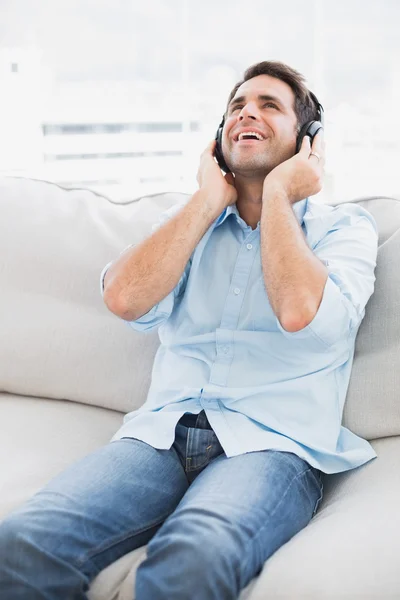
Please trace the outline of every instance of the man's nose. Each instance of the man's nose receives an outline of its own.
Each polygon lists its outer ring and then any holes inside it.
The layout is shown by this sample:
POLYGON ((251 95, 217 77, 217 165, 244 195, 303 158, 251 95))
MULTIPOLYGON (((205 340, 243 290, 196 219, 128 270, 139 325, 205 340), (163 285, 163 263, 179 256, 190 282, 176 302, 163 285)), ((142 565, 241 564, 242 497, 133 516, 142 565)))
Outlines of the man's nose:
POLYGON ((252 102, 250 102, 245 105, 244 105, 239 114, 239 120, 243 120, 245 118, 256 119, 257 117, 257 106, 252 102))
POLYGON ((244 108, 240 111, 239 118, 240 119, 238 120, 243 121, 243 119, 257 119, 256 112, 256 111, 251 110, 244 108))

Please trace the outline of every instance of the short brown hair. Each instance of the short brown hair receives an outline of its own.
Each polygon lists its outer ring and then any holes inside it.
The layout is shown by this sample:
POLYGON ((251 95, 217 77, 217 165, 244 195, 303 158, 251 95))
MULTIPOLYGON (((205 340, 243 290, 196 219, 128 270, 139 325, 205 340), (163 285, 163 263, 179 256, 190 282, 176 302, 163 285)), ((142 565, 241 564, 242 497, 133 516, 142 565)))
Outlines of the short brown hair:
POLYGON ((245 72, 242 80, 236 83, 229 96, 225 116, 226 116, 229 105, 240 86, 245 82, 260 75, 267 75, 282 80, 290 86, 295 96, 294 109, 297 119, 298 131, 307 121, 319 120, 319 116, 318 109, 311 97, 308 88, 304 85, 305 80, 304 76, 296 70, 281 62, 277 61, 263 61, 250 66, 245 72))

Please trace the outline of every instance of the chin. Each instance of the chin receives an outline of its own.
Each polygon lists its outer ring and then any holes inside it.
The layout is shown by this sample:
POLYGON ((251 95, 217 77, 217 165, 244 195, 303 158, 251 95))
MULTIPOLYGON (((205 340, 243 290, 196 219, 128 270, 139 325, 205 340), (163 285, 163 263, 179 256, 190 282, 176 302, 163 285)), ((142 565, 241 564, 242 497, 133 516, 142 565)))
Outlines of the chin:
POLYGON ((243 155, 239 156, 232 156, 226 162, 231 171, 235 173, 244 172, 248 173, 250 171, 269 171, 271 168, 270 161, 264 157, 260 155, 250 156, 244 157, 243 155))
POLYGON ((252 174, 257 175, 262 175, 266 176, 270 172, 271 168, 270 166, 260 162, 254 161, 238 161, 231 165, 227 164, 233 173, 238 174, 248 175, 252 174))

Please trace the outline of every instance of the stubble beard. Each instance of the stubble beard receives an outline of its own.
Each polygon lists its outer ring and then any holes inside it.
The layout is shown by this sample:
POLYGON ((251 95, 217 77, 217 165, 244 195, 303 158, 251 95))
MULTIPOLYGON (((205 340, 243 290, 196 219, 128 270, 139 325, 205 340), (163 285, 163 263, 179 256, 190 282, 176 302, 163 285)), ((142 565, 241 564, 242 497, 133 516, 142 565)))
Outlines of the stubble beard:
POLYGON ((284 149, 280 148, 276 149, 270 148, 266 149, 265 146, 258 151, 254 149, 250 152, 246 153, 245 151, 237 149, 234 146, 231 151, 226 153, 226 162, 228 166, 233 173, 240 173, 246 176, 254 175, 259 176, 263 175, 264 177, 270 173, 274 168, 294 155, 294 150, 293 152, 287 148, 284 149))
POLYGON ((246 157, 245 152, 236 152, 233 150, 227 158, 227 164, 233 173, 242 173, 247 175, 254 174, 264 175, 265 176, 276 166, 272 157, 264 151, 265 153, 253 151, 246 157))

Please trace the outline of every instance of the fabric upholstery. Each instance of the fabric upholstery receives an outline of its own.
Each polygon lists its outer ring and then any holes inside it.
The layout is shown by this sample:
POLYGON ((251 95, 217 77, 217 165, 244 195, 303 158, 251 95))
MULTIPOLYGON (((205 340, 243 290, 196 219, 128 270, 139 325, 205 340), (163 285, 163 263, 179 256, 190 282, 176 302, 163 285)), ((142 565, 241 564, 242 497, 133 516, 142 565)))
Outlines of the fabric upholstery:
POLYGON ((163 194, 125 204, 117 204, 88 190, 67 190, 46 182, 8 177, 0 179, 0 275, 2 286, 0 297, 0 391, 48 398, 69 400, 127 412, 140 406, 145 400, 150 383, 152 364, 159 342, 157 334, 144 341, 107 309, 99 293, 99 276, 104 265, 115 258, 128 244, 140 242, 150 231, 160 212, 187 196, 180 194, 163 194))
MULTIPOLYGON (((157 333, 145 335, 134 332, 106 309, 99 292, 99 276, 104 266, 130 244, 142 241, 165 208, 188 200, 189 195, 166 193, 118 204, 87 190, 66 190, 53 184, 28 179, 0 178, 0 273, 2 288, 0 302, 0 519, 26 500, 65 467, 109 441, 122 422, 123 414, 143 404, 149 387, 153 360, 159 342, 157 333)), ((316 600, 397 598, 399 589, 400 521, 398 505, 400 494, 400 419, 399 400, 400 378, 400 271, 397 266, 400 240, 400 201, 383 197, 358 200, 377 220, 380 234, 375 290, 358 333, 354 362, 342 424, 371 442, 379 457, 355 470, 325 477, 325 496, 311 524, 286 544, 266 563, 262 572, 242 593, 239 600, 283 599, 316 600)), ((89 600, 132 600, 136 567, 145 557, 145 546, 132 552, 102 571, 91 585, 89 600)))
POLYGON ((54 401, 42 398, 0 393, 0 520, 39 490, 53 477, 76 460, 88 454, 109 441, 115 429, 119 427, 123 417, 122 413, 68 401, 54 401))
MULTIPOLYGON (((108 311, 100 296, 99 277, 104 266, 130 244, 138 243, 151 233, 151 226, 158 221, 159 214, 173 205, 188 202, 189 195, 169 193, 152 195, 123 204, 116 203, 89 190, 67 190, 54 184, 28 179, 7 177, 0 179, 0 275, 3 286, 0 299, 0 391, 56 399, 64 399, 127 412, 144 404, 150 384, 153 359, 159 344, 158 333, 142 334, 131 330, 117 317, 108 311)), ((400 322, 398 318, 400 301, 400 271, 397 267, 400 245, 400 201, 388 198, 373 198, 358 200, 376 219, 380 234, 375 289, 357 336, 355 358, 343 416, 343 425, 365 439, 400 434, 399 390, 400 386, 400 322)))
MULTIPOLYGON (((266 563, 260 575, 243 590, 239 600, 294 600, 351 600, 358 598, 373 600, 397 598, 399 584, 398 559, 400 552, 400 515, 398 509, 400 494, 400 436, 370 441, 378 455, 377 459, 352 471, 328 476, 324 480, 324 497, 316 515, 309 525, 275 553, 266 563)), ((71 402, 0 394, 0 420, 2 434, 0 438, 0 518, 25 501, 51 478, 70 464, 108 442, 111 432, 121 423, 122 413, 71 402)), ((146 556, 146 547, 140 547, 102 571, 92 583, 88 600, 132 600, 136 568, 146 556)))

